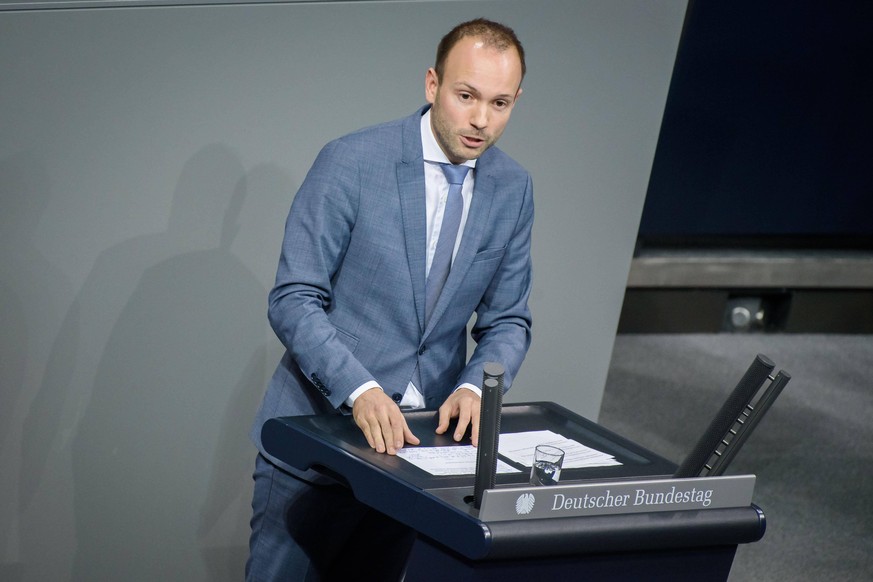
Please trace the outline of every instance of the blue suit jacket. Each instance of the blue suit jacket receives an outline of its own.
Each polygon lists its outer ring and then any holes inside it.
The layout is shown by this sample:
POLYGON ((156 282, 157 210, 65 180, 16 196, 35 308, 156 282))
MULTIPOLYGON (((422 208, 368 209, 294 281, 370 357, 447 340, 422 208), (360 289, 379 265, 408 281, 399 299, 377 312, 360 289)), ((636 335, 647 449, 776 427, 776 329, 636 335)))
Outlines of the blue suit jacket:
POLYGON ((264 422, 271 417, 338 412, 349 395, 365 382, 374 380, 398 402, 418 365, 427 409, 437 409, 461 382, 481 386, 483 362, 495 361, 506 367, 504 386, 508 390, 530 344, 531 318, 527 303, 531 285, 530 239, 533 220, 532 182, 527 172, 497 148, 491 147, 477 162, 474 194, 462 241, 446 283, 429 323, 425 326, 425 183, 419 121, 426 107, 406 118, 362 130, 328 143, 320 153, 294 199, 287 221, 276 283, 269 296, 269 321, 287 350, 272 377, 251 434, 261 453, 260 430, 264 422), (466 363, 466 326, 475 311, 476 319, 471 333, 478 346, 466 363))

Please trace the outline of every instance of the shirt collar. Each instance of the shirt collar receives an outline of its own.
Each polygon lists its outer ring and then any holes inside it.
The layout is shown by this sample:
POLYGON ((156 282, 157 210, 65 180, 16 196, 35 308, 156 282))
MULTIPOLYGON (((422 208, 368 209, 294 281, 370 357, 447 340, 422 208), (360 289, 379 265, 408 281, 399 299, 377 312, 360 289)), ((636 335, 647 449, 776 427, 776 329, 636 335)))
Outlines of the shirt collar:
MULTIPOLYGON (((431 110, 430 108, 422 115, 421 122, 421 136, 423 156, 424 160, 429 162, 450 164, 451 163, 438 144, 432 130, 430 119, 431 117, 431 110)), ((476 159, 465 161, 463 164, 472 168, 476 168, 476 159)))

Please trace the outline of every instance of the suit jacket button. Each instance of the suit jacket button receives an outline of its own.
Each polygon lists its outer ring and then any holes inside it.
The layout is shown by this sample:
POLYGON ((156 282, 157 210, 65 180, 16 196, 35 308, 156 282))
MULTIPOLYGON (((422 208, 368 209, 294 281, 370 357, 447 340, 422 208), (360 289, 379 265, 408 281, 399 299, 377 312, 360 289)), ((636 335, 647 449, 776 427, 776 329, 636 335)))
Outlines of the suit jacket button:
POLYGON ((419 350, 418 353, 419 355, 423 355, 426 351, 426 345, 422 345, 419 350))
POLYGON ((400 393, 394 393, 392 396, 393 401, 394 401, 397 403, 401 402, 402 398, 402 394, 400 393))

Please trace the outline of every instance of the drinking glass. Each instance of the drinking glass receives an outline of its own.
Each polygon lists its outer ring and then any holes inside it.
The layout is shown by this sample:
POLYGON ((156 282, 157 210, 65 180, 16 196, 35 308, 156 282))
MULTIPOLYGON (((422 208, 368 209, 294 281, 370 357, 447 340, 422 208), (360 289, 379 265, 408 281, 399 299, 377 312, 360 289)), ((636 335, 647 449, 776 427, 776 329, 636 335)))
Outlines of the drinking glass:
POLYGON ((529 483, 534 486, 549 485, 557 484, 560 478, 563 459, 565 454, 562 449, 548 445, 538 445, 535 448, 529 483))

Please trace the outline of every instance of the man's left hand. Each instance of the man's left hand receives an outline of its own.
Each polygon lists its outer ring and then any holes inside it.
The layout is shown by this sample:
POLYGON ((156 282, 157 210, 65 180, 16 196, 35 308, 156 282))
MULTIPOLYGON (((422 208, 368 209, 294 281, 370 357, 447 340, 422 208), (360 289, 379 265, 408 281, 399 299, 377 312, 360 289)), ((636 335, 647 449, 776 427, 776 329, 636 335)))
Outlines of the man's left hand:
POLYGON ((479 396, 467 388, 459 388, 453 392, 439 409, 439 421, 436 430, 436 434, 443 434, 448 430, 451 419, 458 418, 453 437, 455 441, 461 441, 468 427, 471 426, 471 438, 473 446, 478 446, 478 438, 481 400, 479 396))

